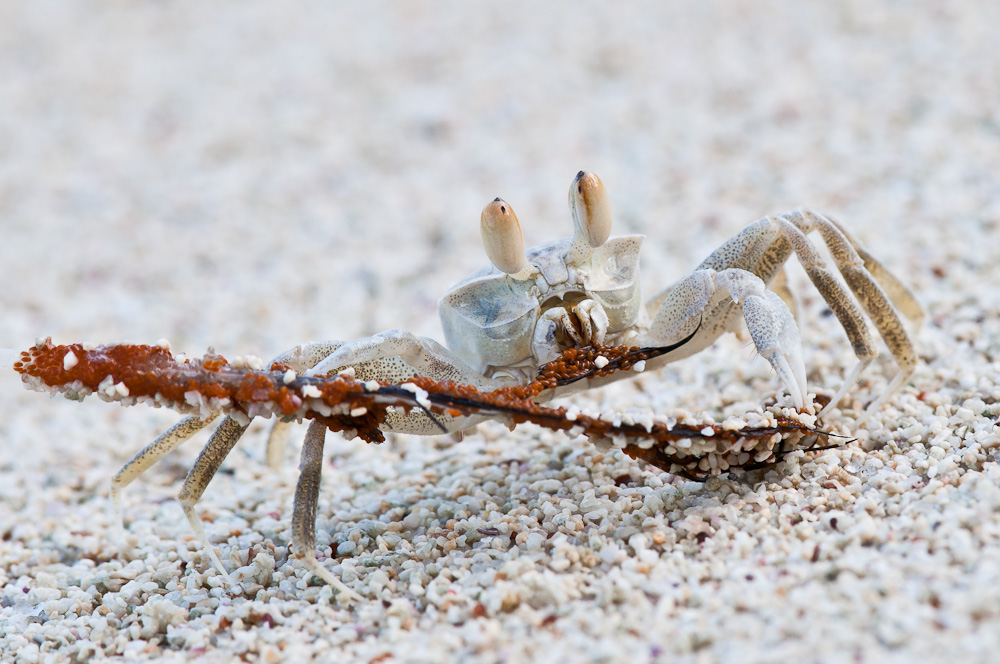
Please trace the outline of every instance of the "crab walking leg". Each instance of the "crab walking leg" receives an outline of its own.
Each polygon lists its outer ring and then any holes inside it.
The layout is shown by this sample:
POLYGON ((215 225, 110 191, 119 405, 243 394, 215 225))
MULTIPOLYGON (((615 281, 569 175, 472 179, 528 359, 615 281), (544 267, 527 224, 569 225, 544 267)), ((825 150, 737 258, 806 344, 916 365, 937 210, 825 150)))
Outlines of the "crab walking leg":
POLYGON ((731 268, 717 272, 711 269, 698 270, 677 284, 663 301, 650 326, 649 339, 639 339, 642 345, 652 345, 672 342, 699 331, 689 348, 682 348, 676 356, 665 355, 666 361, 686 356, 710 344, 726 330, 721 324, 712 325, 711 320, 726 320, 726 315, 716 315, 721 308, 731 306, 725 299, 727 294, 733 304, 741 304, 745 321, 758 352, 771 364, 788 390, 797 408, 804 408, 807 389, 799 333, 792 314, 779 296, 768 290, 761 279, 752 273, 741 269, 731 268))
POLYGON ((918 328, 927 314, 908 288, 894 275, 860 245, 839 222, 828 216, 805 210, 805 216, 830 224, 843 236, 863 261, 865 268, 869 273, 880 285, 895 307, 918 328))
POLYGON ((788 285, 787 274, 784 269, 778 269, 769 283, 767 283, 767 287, 778 295, 786 305, 794 318, 798 319, 798 304, 788 285))
POLYGON ((278 363, 290 365, 297 372, 304 373, 343 346, 346 342, 338 340, 329 340, 304 343, 282 353, 273 359, 271 364, 278 363))
POLYGON ((309 425, 303 445, 299 467, 300 475, 295 494, 292 522, 292 540, 296 556, 308 570, 345 595, 357 600, 362 599, 357 593, 349 588, 338 578, 320 564, 316 557, 315 527, 326 432, 326 426, 314 420, 309 425))
POLYGON ((228 584, 234 587, 238 587, 228 574, 217 554, 213 545, 209 542, 201 521, 194 508, 209 483, 226 457, 249 426, 249 421, 245 424, 241 424, 231 416, 227 416, 213 433, 188 473, 178 497, 185 515, 199 540, 215 566, 220 572, 228 584))
POLYGON ((272 470, 276 470, 280 469, 285 457, 285 452, 290 435, 292 422, 278 420, 272 426, 267 439, 265 456, 266 460, 266 465, 272 470))
MULTIPOLYGON (((321 376, 349 367, 356 368, 356 377, 362 380, 381 380, 401 384, 419 373, 437 380, 451 380, 485 389, 492 389, 506 383, 485 378, 433 340, 418 337, 404 330, 395 329, 351 342, 337 341, 325 341, 302 344, 279 355, 271 362, 287 365, 300 374, 321 376)), ((484 418, 455 418, 442 415, 432 420, 414 412, 407 415, 390 415, 385 426, 390 430, 404 420, 403 429, 411 432, 440 433, 440 425, 451 432, 466 428, 484 418)), ((291 423, 277 420, 268 436, 266 457, 269 468, 278 468, 283 461, 291 423)))
POLYGON ((185 417, 158 437, 152 442, 133 456, 113 477, 111 481, 110 496, 114 520, 122 530, 124 525, 121 503, 121 491, 137 477, 216 418, 218 413, 203 419, 192 416, 185 417))
POLYGON ((891 300, 873 276, 867 269, 862 259, 850 242, 837 227, 824 217, 812 212, 786 214, 785 218, 805 232, 815 229, 820 233, 848 286, 855 295, 880 333, 899 367, 899 371, 882 394, 868 405, 868 411, 873 412, 889 397, 896 392, 915 370, 917 358, 913 345, 891 300))
MULTIPOLYGON (((273 359, 270 364, 278 363, 290 366, 296 373, 304 373, 342 346, 345 342, 337 340, 304 343, 282 353, 273 359)), ((284 461, 286 448, 291 430, 292 422, 278 419, 273 425, 267 439, 265 456, 267 466, 273 470, 279 469, 284 461)))
POLYGON ((398 362, 382 362, 383 374, 378 379, 390 382, 402 382, 416 374, 424 375, 437 380, 449 380, 474 386, 480 389, 490 389, 501 386, 498 382, 487 379, 438 343, 430 339, 416 336, 406 330, 392 329, 369 337, 345 343, 305 373, 309 376, 324 375, 341 368, 372 362, 399 358, 398 362))
POLYGON ((848 337, 858 361, 839 390, 824 409, 820 412, 820 416, 824 415, 841 400, 876 356, 873 340, 860 308, 848 291, 836 277, 816 248, 803 231, 784 218, 771 218, 791 247, 815 287, 837 318, 848 337))

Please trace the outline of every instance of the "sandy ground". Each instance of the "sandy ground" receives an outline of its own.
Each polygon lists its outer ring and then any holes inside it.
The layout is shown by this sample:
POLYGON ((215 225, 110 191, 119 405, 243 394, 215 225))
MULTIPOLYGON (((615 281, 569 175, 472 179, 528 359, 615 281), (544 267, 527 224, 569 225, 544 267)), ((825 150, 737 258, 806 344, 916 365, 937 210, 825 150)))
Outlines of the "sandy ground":
MULTIPOLYGON (((125 491, 126 538, 120 542, 109 516, 107 481, 127 458, 177 419, 169 412, 58 400, 22 390, 12 371, 0 375, 0 659, 22 661, 294 661, 594 661, 767 662, 995 661, 1000 648, 1000 183, 1000 58, 996 50, 997 3, 848 2, 825 6, 754 1, 721 3, 637 2, 622 10, 578 2, 537 12, 520 5, 314 3, 290 9, 275 3, 5 3, 0 10, 0 347, 25 348, 47 334, 59 342, 170 339, 175 350, 270 356, 306 339, 354 338, 396 326, 441 339, 435 301, 453 283, 486 261, 478 239, 478 211, 499 194, 516 208, 529 244, 569 234, 565 188, 581 167, 599 173, 612 194, 618 233, 644 233, 643 283, 649 294, 680 278, 726 238, 760 216, 806 205, 834 214, 917 293, 930 315, 917 337, 922 362, 911 380, 865 428, 856 426, 861 406, 883 389, 896 370, 886 352, 826 426, 860 438, 842 449, 791 458, 753 482, 726 478, 695 484, 533 427, 484 426, 464 441, 398 436, 378 447, 330 435, 318 527, 321 560, 367 599, 345 604, 287 557, 297 444, 277 475, 262 463, 266 426, 255 424, 207 491, 199 510, 244 594, 229 594, 197 545, 174 497, 200 443, 181 448, 125 491)), ((634 406, 725 415, 782 395, 782 387, 744 340, 730 336, 699 355, 637 380, 573 399, 578 405, 610 411, 634 406)), ((799 268, 792 269, 811 389, 830 394, 855 361, 843 333, 799 268)))

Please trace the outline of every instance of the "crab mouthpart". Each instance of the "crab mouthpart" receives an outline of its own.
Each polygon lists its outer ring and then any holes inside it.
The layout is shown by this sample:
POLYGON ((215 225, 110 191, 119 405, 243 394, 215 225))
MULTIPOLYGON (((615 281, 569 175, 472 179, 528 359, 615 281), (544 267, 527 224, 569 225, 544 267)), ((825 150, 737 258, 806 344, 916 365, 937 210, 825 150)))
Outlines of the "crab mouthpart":
POLYGON ((571 291, 559 297, 553 297, 542 303, 543 317, 556 319, 557 324, 556 341, 561 349, 604 343, 608 325, 607 316, 600 306, 581 292, 571 291))

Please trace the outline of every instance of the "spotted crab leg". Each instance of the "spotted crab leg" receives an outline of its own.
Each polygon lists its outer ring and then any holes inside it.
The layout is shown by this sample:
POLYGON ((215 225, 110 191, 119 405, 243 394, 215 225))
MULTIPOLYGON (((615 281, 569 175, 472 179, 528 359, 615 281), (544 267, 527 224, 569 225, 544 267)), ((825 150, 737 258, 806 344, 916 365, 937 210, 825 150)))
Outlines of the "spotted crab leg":
MULTIPOLYGON (((815 230, 819 233, 849 288, 864 309, 884 340, 900 370, 880 396, 866 407, 869 412, 876 410, 906 382, 915 370, 917 355, 912 342, 900 318, 897 306, 910 318, 918 324, 923 317, 923 310, 909 291, 879 263, 869 255, 863 260, 854 243, 835 222, 816 212, 805 210, 785 215, 785 219, 806 233, 815 230)), ((860 369, 856 368, 851 376, 860 375, 860 369)), ((831 401, 830 408, 836 402, 831 401)))
POLYGON ((249 424, 242 424, 231 416, 227 416, 213 433, 199 455, 186 477, 178 498, 187 519, 213 564, 220 572, 229 585, 238 588, 227 572, 205 532, 201 519, 195 511, 195 506, 226 457, 245 432, 249 424))
POLYGON ((325 439, 327 428, 321 422, 313 421, 309 426, 302 448, 299 468, 300 474, 295 493, 292 523, 292 538, 296 556, 308 570, 351 599, 360 600, 361 596, 351 589, 318 562, 316 555, 315 527, 325 439))
POLYGON ((212 414, 205 418, 190 416, 185 417, 158 437, 154 441, 138 452, 112 477, 110 495, 114 519, 121 529, 125 529, 121 505, 121 491, 140 475, 166 455, 195 434, 216 418, 218 414, 212 414))

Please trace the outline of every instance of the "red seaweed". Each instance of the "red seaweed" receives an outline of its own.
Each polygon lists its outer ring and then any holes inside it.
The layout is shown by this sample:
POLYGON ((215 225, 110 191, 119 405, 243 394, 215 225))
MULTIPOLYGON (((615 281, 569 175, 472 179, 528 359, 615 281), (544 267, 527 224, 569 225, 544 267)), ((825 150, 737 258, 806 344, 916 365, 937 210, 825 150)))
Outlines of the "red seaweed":
POLYGON ((363 382, 345 375, 309 376, 290 374, 287 365, 273 364, 265 371, 232 366, 225 358, 212 352, 200 359, 175 358, 168 349, 159 346, 120 344, 84 348, 83 344, 55 345, 48 338, 23 352, 14 366, 28 387, 81 399, 93 393, 106 400, 128 404, 145 402, 203 416, 216 411, 253 416, 317 419, 333 431, 349 432, 371 443, 384 441, 383 428, 389 408, 422 409, 433 419, 435 414, 493 416, 515 425, 526 421, 556 431, 585 435, 597 443, 611 443, 630 456, 670 472, 681 473, 699 479, 713 473, 753 468, 773 462, 792 449, 819 449, 817 440, 828 443, 831 435, 781 415, 757 416, 766 425, 733 427, 716 423, 632 422, 625 418, 597 417, 546 406, 533 401, 547 390, 579 380, 634 368, 635 364, 656 355, 657 349, 597 346, 567 350, 556 360, 541 367, 537 378, 527 385, 482 392, 473 387, 419 376, 400 384, 363 382), (814 442, 801 446, 805 437, 814 442))

